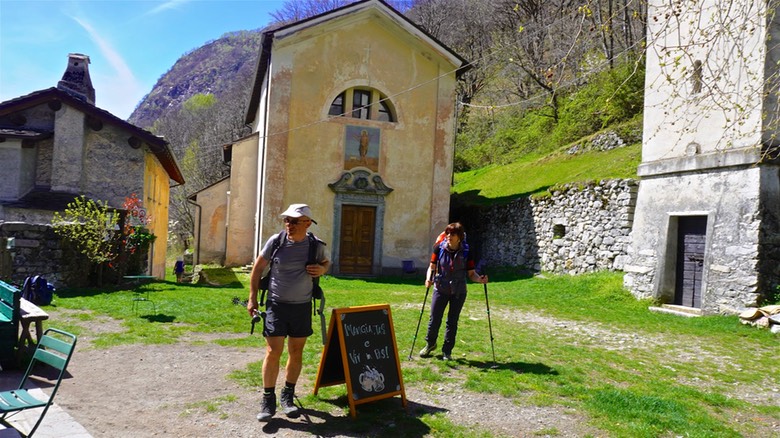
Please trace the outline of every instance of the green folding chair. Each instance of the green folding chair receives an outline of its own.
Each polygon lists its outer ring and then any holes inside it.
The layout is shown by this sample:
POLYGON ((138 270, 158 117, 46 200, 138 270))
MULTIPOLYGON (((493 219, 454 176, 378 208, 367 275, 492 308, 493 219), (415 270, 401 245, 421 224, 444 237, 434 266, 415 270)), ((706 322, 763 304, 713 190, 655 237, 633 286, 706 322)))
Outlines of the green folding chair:
POLYGON ((37 429, 50 407, 60 385, 76 345, 77 336, 57 329, 50 328, 45 331, 38 344, 28 367, 22 379, 18 389, 0 392, 0 422, 7 427, 15 428, 7 421, 7 416, 25 410, 42 407, 43 409, 37 421, 26 436, 16 429, 22 436, 31 437, 37 429), (51 366, 59 371, 54 387, 46 400, 41 400, 33 396, 25 387, 32 370, 39 362, 51 366))

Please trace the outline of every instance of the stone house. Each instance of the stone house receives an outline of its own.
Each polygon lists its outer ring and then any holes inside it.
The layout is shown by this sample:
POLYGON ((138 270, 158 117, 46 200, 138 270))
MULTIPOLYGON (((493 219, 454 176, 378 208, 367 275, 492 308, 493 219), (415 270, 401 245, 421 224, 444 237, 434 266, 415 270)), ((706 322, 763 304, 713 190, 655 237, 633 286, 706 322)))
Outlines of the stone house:
MULTIPOLYGON (((403 260, 412 260, 422 267, 433 241, 448 221, 453 159, 458 75, 468 68, 467 62, 381 0, 366 0, 263 32, 260 57, 246 118, 254 133, 230 145, 225 152, 232 165, 228 189, 218 187, 225 202, 225 264, 231 266, 251 263, 268 238, 283 228, 280 213, 291 203, 309 203, 318 223, 310 229, 328 243, 334 274, 374 275, 401 271, 403 260)), ((201 223, 212 223, 210 218, 202 218, 201 223)))
MULTIPOLYGON (((0 181, 0 223, 50 224, 54 211, 61 211, 76 197, 83 195, 90 199, 104 201, 111 207, 122 209, 126 197, 136 193, 152 222, 147 226, 157 237, 151 250, 148 273, 163 279, 165 267, 170 184, 183 184, 184 180, 174 157, 166 141, 95 106, 95 93, 89 74, 89 57, 81 54, 69 54, 66 71, 56 87, 38 91, 0 103, 0 173, 4 176, 0 181)), ((37 247, 41 243, 17 238, 17 250, 26 245, 37 247)), ((16 266, 17 277, 25 266, 16 266)))
POLYGON ((637 297, 647 297, 692 313, 734 313, 746 307, 758 306, 773 293, 780 279, 780 176, 777 159, 778 103, 778 61, 780 57, 780 15, 767 10, 767 3, 744 0, 725 2, 714 0, 682 3, 655 0, 649 1, 643 145, 639 187, 624 282, 637 297))

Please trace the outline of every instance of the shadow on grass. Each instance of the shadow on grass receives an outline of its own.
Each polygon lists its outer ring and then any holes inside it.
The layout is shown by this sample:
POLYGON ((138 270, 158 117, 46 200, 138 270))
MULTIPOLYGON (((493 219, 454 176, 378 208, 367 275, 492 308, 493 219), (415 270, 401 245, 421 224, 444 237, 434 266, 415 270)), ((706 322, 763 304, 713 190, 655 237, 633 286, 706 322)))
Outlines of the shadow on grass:
POLYGON ((212 284, 208 283, 183 283, 167 282, 169 283, 178 285, 183 287, 197 289, 202 288, 215 289, 222 289, 220 288, 228 289, 243 288, 245 285, 238 280, 225 283, 216 283, 212 284))
POLYGON ((216 284, 200 283, 196 284, 188 283, 178 283, 174 281, 162 280, 140 283, 126 282, 118 285, 112 284, 96 287, 65 288, 57 289, 56 296, 64 298, 87 297, 91 297, 107 293, 125 291, 138 292, 157 292, 169 290, 174 290, 182 288, 191 289, 228 289, 243 288, 244 286, 233 274, 233 280, 226 278, 224 279, 229 282, 225 284, 216 284))
POLYGON ((152 323, 171 323, 175 321, 176 317, 171 315, 161 314, 155 314, 151 315, 141 315, 140 317, 147 320, 152 323))
MULTIPOLYGON (((329 437, 333 436, 410 437, 420 437, 429 436, 432 429, 419 418, 425 415, 446 411, 445 409, 413 402, 407 400, 406 410, 402 405, 401 396, 397 396, 362 404, 356 405, 356 417, 348 416, 336 416, 326 412, 310 409, 303 407, 297 416, 300 420, 292 420, 287 418, 282 414, 278 414, 262 427, 264 433, 272 435, 283 434, 285 430, 291 430, 309 433, 315 436, 329 437)), ((319 398, 324 402, 345 410, 349 410, 349 402, 346 396, 340 396, 335 398, 319 398)))
POLYGON ((505 362, 507 363, 488 361, 476 361, 464 359, 455 359, 453 362, 475 368, 485 370, 489 369, 500 370, 506 370, 518 373, 541 375, 559 375, 558 371, 544 364, 540 363, 512 362, 505 362))
MULTIPOLYGON (((364 282, 372 284, 394 284, 418 286, 424 288, 424 282, 425 270, 414 276, 388 276, 366 277, 332 276, 340 280, 349 281, 364 282)), ((513 281, 533 278, 535 273, 529 270, 515 267, 495 267, 487 270, 486 274, 489 275, 489 283, 496 283, 513 281)), ((476 285, 475 283, 470 283, 476 285)))
MULTIPOLYGON (((542 375, 559 375, 558 371, 544 364, 540 363, 514 362, 504 362, 488 360, 474 360, 456 357, 446 362, 450 367, 463 366, 481 370, 506 370, 518 373, 542 375)), ((442 360, 442 353, 430 356, 435 359, 442 360)))

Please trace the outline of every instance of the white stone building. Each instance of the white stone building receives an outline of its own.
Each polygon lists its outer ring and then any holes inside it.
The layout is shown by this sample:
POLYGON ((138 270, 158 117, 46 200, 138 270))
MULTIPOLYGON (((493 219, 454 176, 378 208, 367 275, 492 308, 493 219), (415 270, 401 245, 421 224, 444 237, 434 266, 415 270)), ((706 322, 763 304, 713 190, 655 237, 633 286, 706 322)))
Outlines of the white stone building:
POLYGON ((648 7, 648 40, 642 162, 638 170, 640 183, 624 283, 637 297, 649 297, 699 313, 733 313, 743 308, 759 305, 775 291, 780 271, 780 202, 780 181, 776 157, 778 120, 777 95, 780 25, 773 6, 765 1, 726 0, 707 0, 699 2, 670 2, 651 0, 648 7))

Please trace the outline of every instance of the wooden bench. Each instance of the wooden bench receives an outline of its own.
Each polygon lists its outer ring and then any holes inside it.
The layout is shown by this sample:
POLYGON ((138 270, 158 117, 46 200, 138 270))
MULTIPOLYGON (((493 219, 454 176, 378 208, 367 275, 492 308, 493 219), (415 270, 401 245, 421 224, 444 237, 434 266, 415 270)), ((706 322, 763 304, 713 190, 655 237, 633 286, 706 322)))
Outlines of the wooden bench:
POLYGON ((41 338, 43 330, 42 329, 42 322, 48 319, 49 315, 35 304, 23 298, 20 301, 20 320, 22 331, 19 340, 19 348, 21 349, 26 342, 28 345, 35 346, 41 338), (35 324, 35 339, 33 340, 30 330, 30 325, 34 322, 35 324))
POLYGON ((21 291, 17 288, 4 282, 0 281, 0 364, 3 368, 12 367, 15 363, 16 358, 15 349, 17 345, 19 324, 20 324, 20 309, 21 291))

